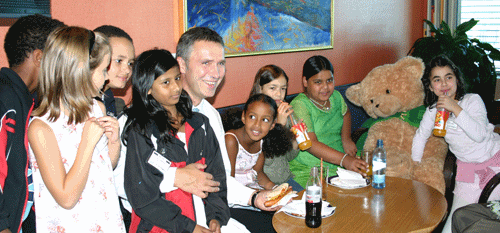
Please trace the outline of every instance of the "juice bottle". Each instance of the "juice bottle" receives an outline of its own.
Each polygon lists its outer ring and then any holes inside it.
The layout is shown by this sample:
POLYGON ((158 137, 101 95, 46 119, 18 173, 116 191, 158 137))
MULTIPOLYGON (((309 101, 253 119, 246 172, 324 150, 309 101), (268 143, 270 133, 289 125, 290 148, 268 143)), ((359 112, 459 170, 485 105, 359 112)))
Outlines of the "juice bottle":
POLYGON ((435 120, 435 124, 433 132, 434 135, 439 137, 443 137, 446 135, 446 131, 445 126, 446 128, 446 122, 449 116, 449 112, 447 111, 443 108, 438 108, 437 111, 435 120))
POLYGON ((299 121, 297 117, 296 117, 294 113, 293 112, 290 116, 291 124, 292 122, 292 127, 291 129, 295 136, 298 144, 299 149, 303 151, 309 149, 312 145, 312 143, 308 135, 305 123, 299 121))

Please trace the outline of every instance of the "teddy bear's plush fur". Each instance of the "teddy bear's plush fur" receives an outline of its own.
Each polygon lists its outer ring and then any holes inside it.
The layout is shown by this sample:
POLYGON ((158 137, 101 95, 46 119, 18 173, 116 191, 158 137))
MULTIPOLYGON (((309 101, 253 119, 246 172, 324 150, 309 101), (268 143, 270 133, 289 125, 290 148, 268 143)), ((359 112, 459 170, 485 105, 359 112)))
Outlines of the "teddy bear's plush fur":
POLYGON ((390 176, 416 180, 429 185, 444 194, 445 190, 445 183, 443 173, 443 168, 448 146, 443 139, 431 136, 426 144, 423 157, 420 163, 412 161, 411 156, 412 141, 419 123, 425 110, 423 106, 424 92, 421 80, 425 67, 421 59, 408 56, 401 59, 395 63, 383 65, 375 68, 359 83, 346 90, 346 97, 354 104, 363 107, 367 114, 376 119, 374 124, 369 128, 363 150, 373 151, 376 146, 377 139, 382 139, 387 153, 387 164, 386 175, 390 176), (411 111, 419 108, 419 111, 411 111))

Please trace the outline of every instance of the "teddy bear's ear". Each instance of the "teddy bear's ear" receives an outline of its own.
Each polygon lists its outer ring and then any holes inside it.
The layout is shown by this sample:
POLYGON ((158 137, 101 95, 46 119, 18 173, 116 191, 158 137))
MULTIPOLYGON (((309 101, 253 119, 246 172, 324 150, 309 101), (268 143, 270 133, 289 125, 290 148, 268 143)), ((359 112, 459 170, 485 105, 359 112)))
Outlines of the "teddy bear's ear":
POLYGON ((422 60, 422 59, 410 56, 408 56, 399 60, 399 61, 395 64, 399 66, 412 77, 419 79, 421 78, 425 69, 425 65, 422 60))
POLYGON ((361 106, 360 94, 361 88, 359 83, 355 85, 353 85, 346 90, 346 95, 347 99, 355 105, 360 106, 361 106))

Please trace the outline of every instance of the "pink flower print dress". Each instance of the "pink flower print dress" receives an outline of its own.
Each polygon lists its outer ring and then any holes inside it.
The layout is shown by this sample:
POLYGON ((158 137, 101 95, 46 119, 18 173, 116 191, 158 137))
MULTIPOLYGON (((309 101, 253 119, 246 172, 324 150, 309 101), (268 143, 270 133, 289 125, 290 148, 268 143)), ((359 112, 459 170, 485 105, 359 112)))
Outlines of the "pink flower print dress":
MULTIPOLYGON (((111 161, 108 154, 107 142, 107 138, 104 134, 94 149, 88 179, 79 201, 72 209, 68 210, 58 205, 43 182, 38 166, 31 147, 30 148, 30 159, 33 171, 33 177, 35 198, 34 198, 36 213, 36 229, 38 233, 53 232, 125 232, 125 228, 122 217, 114 184, 114 180, 111 161)), ((69 171, 75 159, 83 130, 84 123, 67 125, 68 117, 63 114, 54 122, 48 121, 48 114, 41 117, 34 117, 34 119, 40 119, 50 126, 54 133, 59 146, 62 160, 67 173, 69 171)), ((91 116, 98 117, 104 116, 96 101, 94 101, 91 116)))
POLYGON ((263 189, 258 183, 257 176, 257 172, 253 168, 258 160, 259 156, 262 152, 262 139, 261 142, 261 150, 256 153, 250 153, 240 144, 238 139, 235 134, 226 131, 226 135, 231 135, 235 137, 238 143, 238 151, 235 164, 235 179, 239 182, 248 187, 256 189, 263 189))

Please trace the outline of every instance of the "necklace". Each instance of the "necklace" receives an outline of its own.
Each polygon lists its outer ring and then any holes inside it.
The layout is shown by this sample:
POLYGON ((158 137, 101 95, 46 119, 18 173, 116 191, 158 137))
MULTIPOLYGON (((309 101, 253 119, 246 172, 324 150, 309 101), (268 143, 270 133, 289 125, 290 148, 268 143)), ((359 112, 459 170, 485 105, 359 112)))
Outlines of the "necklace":
POLYGON ((320 103, 311 98, 309 98, 311 101, 313 103, 322 110, 327 111, 331 110, 330 109, 330 106, 325 106, 328 104, 329 100, 325 101, 325 103, 324 104, 320 104, 320 103))

